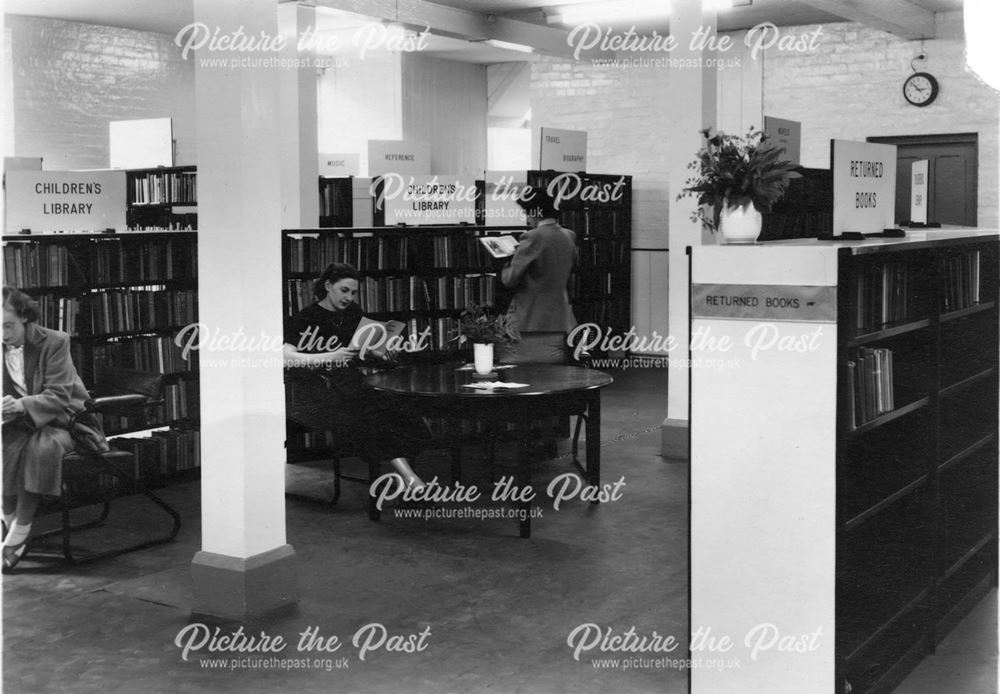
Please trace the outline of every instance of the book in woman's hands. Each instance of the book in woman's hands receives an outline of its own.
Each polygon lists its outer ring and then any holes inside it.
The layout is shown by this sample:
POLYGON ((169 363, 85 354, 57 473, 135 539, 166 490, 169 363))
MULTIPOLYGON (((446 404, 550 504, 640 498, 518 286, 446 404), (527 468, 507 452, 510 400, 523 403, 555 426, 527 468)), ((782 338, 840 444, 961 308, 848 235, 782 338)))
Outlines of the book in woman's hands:
POLYGON ((518 244, 518 240, 508 234, 503 236, 489 236, 479 237, 480 242, 494 258, 502 259, 512 256, 515 252, 518 244))
POLYGON ((364 360, 374 357, 379 360, 387 360, 390 347, 401 342, 400 338, 406 326, 403 322, 392 320, 386 322, 376 321, 366 317, 362 317, 349 344, 350 348, 358 351, 358 358, 364 360))

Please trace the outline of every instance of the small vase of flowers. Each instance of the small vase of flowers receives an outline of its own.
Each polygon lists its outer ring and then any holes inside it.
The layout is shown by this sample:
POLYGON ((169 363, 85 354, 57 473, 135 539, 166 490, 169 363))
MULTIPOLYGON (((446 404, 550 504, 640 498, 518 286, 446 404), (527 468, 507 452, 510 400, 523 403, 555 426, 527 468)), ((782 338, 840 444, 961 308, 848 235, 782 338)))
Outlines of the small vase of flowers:
POLYGON ((460 316, 457 330, 459 343, 472 342, 474 354, 474 365, 475 373, 480 376, 495 376, 494 368, 494 345, 498 343, 508 343, 518 340, 518 334, 511 324, 509 315, 494 312, 489 306, 474 304, 466 308, 460 316))

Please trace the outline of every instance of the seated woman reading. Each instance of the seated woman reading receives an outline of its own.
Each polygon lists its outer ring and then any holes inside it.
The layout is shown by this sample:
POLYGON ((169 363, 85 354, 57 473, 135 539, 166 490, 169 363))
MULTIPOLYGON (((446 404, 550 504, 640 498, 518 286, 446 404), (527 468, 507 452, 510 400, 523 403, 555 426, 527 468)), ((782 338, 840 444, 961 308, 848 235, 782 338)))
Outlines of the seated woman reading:
POLYGON ((364 356, 351 347, 351 340, 362 318, 362 313, 356 302, 359 284, 359 273, 351 265, 335 263, 327 267, 314 286, 316 301, 285 322, 283 358, 289 372, 287 417, 313 430, 332 430, 337 441, 352 441, 365 456, 375 460, 388 460, 409 489, 422 488, 424 484, 411 468, 407 459, 418 453, 428 434, 422 422, 383 399, 378 393, 364 387, 361 372, 356 368, 364 356))
POLYGON ((39 326, 34 322, 38 318, 37 304, 29 296, 17 289, 5 286, 3 290, 3 397, 2 420, 3 470, 3 571, 13 569, 25 552, 34 516, 42 496, 59 496, 61 492, 62 457, 75 447, 68 428, 71 416, 83 409, 89 396, 73 365, 70 355, 70 339, 67 334, 39 326))

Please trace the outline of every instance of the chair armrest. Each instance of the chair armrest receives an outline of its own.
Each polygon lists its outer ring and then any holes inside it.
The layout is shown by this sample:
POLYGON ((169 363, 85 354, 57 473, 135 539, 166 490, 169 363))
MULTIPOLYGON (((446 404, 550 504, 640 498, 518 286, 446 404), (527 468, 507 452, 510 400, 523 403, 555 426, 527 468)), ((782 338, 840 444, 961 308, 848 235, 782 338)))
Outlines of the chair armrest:
POLYGON ((144 408, 156 405, 163 402, 160 400, 151 400, 146 396, 138 394, 123 394, 119 395, 105 396, 93 398, 86 403, 85 410, 95 412, 110 412, 115 410, 144 408))

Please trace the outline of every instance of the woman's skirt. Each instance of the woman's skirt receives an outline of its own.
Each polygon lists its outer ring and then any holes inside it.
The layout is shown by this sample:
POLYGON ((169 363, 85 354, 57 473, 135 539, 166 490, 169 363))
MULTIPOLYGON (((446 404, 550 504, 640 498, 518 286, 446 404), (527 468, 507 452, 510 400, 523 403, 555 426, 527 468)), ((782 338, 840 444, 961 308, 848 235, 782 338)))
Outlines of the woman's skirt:
POLYGON ((51 425, 35 428, 23 417, 2 426, 3 462, 3 495, 12 496, 24 491, 47 496, 61 496, 62 457, 74 448, 69 430, 51 425))

